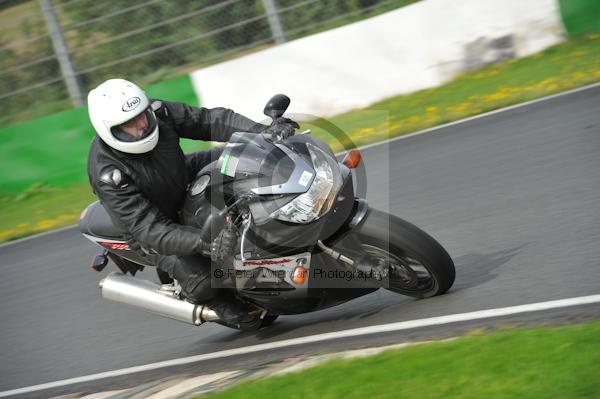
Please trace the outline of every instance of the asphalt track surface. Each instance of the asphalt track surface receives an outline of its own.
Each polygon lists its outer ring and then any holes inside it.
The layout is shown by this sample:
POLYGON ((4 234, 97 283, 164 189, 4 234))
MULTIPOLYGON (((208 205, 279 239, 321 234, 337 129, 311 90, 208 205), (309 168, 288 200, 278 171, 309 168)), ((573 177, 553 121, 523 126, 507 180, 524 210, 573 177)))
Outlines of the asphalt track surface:
MULTIPOLYGON (((177 358, 322 333, 360 327, 597 294, 600 288, 600 86, 461 123, 431 132, 363 149, 368 178, 367 197, 371 206, 388 211, 418 225, 438 239, 454 259, 457 271, 456 283, 447 295, 419 301, 382 290, 337 307, 305 315, 281 317, 272 327, 253 333, 242 333, 212 324, 193 327, 101 299, 97 284, 102 275, 89 271, 89 260, 98 250, 73 228, 0 247, 0 391, 177 358)), ((294 352, 286 349, 118 378, 93 382, 26 396, 44 396, 131 386, 172 373, 245 367, 287 356, 294 352)), ((314 344, 300 349, 301 353, 317 353, 354 346, 382 344, 407 339, 448 336, 481 323, 464 323, 460 326, 439 326, 398 335, 387 334, 314 344)), ((598 318, 600 305, 531 314, 526 319, 541 324, 557 319, 598 318)), ((152 269, 139 275, 154 280, 152 269)), ((504 321, 521 321, 520 317, 506 317, 504 321)))

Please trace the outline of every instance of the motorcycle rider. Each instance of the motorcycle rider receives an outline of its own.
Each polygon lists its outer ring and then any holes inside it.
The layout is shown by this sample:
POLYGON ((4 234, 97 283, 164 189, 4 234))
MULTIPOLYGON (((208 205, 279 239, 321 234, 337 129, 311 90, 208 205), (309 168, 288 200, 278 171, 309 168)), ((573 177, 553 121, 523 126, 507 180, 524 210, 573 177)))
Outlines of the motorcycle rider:
MULTIPOLYGON (((182 295, 191 302, 209 305, 226 322, 235 324, 248 323, 256 319, 237 301, 230 300, 224 292, 211 286, 210 258, 201 255, 210 253, 214 260, 232 255, 237 242, 237 234, 225 228, 213 243, 204 242, 200 237, 200 229, 178 224, 178 215, 189 183, 204 166, 220 157, 222 149, 216 148, 207 151, 184 155, 179 143, 180 138, 210 141, 227 142, 234 132, 241 131, 260 133, 273 128, 256 122, 225 108, 206 109, 175 102, 150 100, 141 88, 131 82, 121 79, 109 79, 88 93, 89 118, 97 134, 91 145, 88 160, 88 175, 91 186, 110 216, 113 223, 127 233, 130 248, 156 254, 156 264, 162 283, 166 282, 165 273, 180 282, 182 295)), ((274 126, 283 135, 290 135, 298 125, 287 118, 274 126)))

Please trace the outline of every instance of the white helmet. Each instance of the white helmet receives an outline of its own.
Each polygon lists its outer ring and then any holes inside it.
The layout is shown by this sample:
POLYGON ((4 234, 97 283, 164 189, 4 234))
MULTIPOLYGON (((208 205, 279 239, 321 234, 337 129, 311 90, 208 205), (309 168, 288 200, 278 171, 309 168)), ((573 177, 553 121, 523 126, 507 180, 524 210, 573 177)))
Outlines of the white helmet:
POLYGON ((88 111, 90 120, 100 138, 109 146, 119 151, 134 154, 139 154, 151 151, 157 145, 159 134, 158 124, 150 102, 143 90, 133 83, 122 79, 109 79, 88 93, 88 111), (145 112, 149 124, 138 139, 124 132, 120 126, 145 112))

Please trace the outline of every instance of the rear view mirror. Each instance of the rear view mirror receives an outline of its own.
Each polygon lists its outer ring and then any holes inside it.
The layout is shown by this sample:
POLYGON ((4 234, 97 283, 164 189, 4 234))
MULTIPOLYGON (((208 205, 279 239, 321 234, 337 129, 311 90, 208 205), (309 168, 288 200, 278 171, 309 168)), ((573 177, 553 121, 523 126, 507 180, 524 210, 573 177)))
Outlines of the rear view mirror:
POLYGON ((283 94, 278 94, 273 96, 266 105, 264 109, 263 113, 274 120, 280 117, 284 114, 288 107, 290 103, 290 98, 283 94))

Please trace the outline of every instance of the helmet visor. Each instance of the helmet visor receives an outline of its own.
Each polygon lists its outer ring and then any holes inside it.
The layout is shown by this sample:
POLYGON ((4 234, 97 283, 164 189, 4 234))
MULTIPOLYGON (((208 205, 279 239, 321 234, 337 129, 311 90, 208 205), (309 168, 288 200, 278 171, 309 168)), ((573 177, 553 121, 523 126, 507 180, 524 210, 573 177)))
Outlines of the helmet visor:
POLYGON ((156 129, 157 121, 154 113, 150 106, 144 110, 144 111, 133 118, 123 123, 111 128, 111 132, 116 139, 122 142, 135 142, 140 141, 146 138, 156 129))

